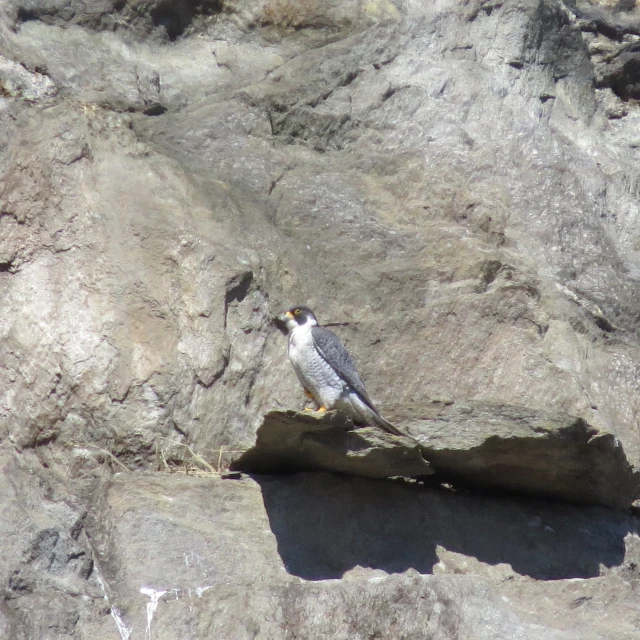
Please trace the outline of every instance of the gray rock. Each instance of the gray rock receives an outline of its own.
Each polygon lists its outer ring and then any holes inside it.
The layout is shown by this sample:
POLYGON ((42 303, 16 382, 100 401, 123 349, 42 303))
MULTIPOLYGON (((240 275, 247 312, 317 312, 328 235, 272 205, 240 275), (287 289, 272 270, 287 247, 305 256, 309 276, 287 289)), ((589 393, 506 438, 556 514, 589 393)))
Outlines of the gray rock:
MULTIPOLYGON (((153 470, 161 457, 178 465, 186 444, 210 461, 251 444, 265 412, 301 406, 302 395, 270 317, 294 303, 306 302, 348 343, 377 407, 398 425, 427 415, 433 397, 480 407, 489 403, 565 412, 620 440, 631 463, 640 464, 639 420, 640 214, 638 208, 637 10, 626 2, 525 0, 509 3, 401 0, 332 1, 7 0, 0 4, 0 414, 2 534, 0 636, 23 639, 95 638, 152 637, 294 637, 298 628, 312 636, 431 635, 438 638, 537 637, 633 639, 637 637, 638 522, 631 512, 434 491, 398 483, 321 474, 217 485, 220 480, 128 474, 124 468, 153 470), (154 600, 143 588, 167 590, 149 619, 154 600)), ((631 478, 611 438, 592 441, 578 429, 566 431, 572 451, 605 449, 624 496, 631 478)), ((446 414, 424 428, 449 428, 446 414)), ((442 454, 454 469, 456 443, 442 454)), ((526 436, 534 448, 547 438, 526 436)), ((599 502, 612 497, 596 485, 599 502)))
POLYGON ((252 442, 263 413, 278 407, 296 407, 300 396, 270 316, 299 300, 315 306, 322 321, 336 322, 382 412, 440 397, 558 409, 617 435, 634 463, 640 462, 636 423, 637 301, 634 196, 633 110, 612 129, 604 112, 629 106, 603 87, 594 92, 592 58, 577 17, 557 2, 521 2, 514 9, 382 3, 331 2, 314 9, 285 2, 164 4, 178 22, 172 43, 165 24, 152 18, 162 3, 11 2, 3 3, 0 25, 1 97, 0 292, 2 298, 0 427, 21 446, 50 440, 89 442, 112 451, 134 466, 153 465, 156 436, 191 443, 205 453, 252 442))
POLYGON ((471 404, 436 406, 432 418, 403 424, 423 447, 423 454, 438 472, 455 481, 478 487, 488 487, 591 504, 599 504, 626 509, 640 496, 640 471, 629 462, 620 443, 613 434, 599 431, 580 418, 552 412, 534 411, 515 406, 471 404))
POLYGON ((402 483, 317 473, 281 477, 261 476, 258 482, 248 479, 237 481, 156 474, 123 474, 103 484, 86 523, 114 603, 135 639, 150 625, 152 639, 170 639, 187 630, 192 638, 307 637, 394 637, 407 632, 446 639, 503 638, 516 628, 523 639, 633 638, 633 618, 621 614, 633 599, 633 586, 619 584, 628 564, 637 558, 640 548, 624 546, 637 525, 637 518, 600 507, 585 507, 460 495, 402 483), (588 577, 599 583, 600 592, 615 588, 624 600, 611 605, 609 619, 600 619, 588 606, 574 607, 575 599, 591 596, 588 577), (551 603, 543 591, 526 590, 537 582, 556 589, 551 603), (574 617, 571 624, 557 622, 562 616, 574 617))
POLYGON ((434 472, 421 455, 418 443, 410 439, 393 436, 375 427, 355 429, 351 421, 333 412, 323 414, 273 411, 267 414, 257 432, 256 444, 231 463, 231 469, 254 473, 281 473, 304 470, 323 470, 374 478, 385 478, 397 476, 413 477, 430 475, 434 472))
POLYGON ((640 472, 629 463, 619 442, 612 434, 602 433, 579 418, 548 412, 535 412, 518 406, 432 403, 428 419, 406 421, 398 425, 414 438, 398 438, 375 428, 354 428, 351 422, 334 413, 324 415, 276 411, 268 413, 258 431, 255 445, 232 463, 231 468, 251 473, 288 473, 292 471, 326 470, 373 478, 426 476, 436 472, 438 480, 452 482, 456 487, 484 488, 621 508, 629 507, 640 495, 640 472))
POLYGON ((4 498, 1 527, 5 548, 0 565, 5 587, 0 615, 0 627, 19 640, 97 637, 118 640, 145 637, 166 640, 184 635, 194 638, 294 637, 304 631, 305 638, 395 636, 404 630, 444 639, 503 638, 516 629, 524 640, 545 638, 631 640, 636 632, 634 617, 627 615, 635 600, 635 567, 640 561, 637 515, 602 508, 440 491, 413 484, 318 473, 236 480, 161 473, 107 473, 100 482, 70 481, 64 468, 52 460, 45 470, 34 454, 4 454, 1 478, 4 498))
POLYGON ((0 485, 2 492, 2 514, 0 529, 4 549, 0 563, 2 586, 2 604, 0 608, 0 627, 5 637, 20 640, 76 638, 93 633, 106 639, 113 636, 112 625, 105 607, 103 587, 95 567, 93 550, 84 527, 86 509, 70 487, 64 473, 55 474, 47 470, 32 452, 17 454, 4 447, 0 454, 0 485))

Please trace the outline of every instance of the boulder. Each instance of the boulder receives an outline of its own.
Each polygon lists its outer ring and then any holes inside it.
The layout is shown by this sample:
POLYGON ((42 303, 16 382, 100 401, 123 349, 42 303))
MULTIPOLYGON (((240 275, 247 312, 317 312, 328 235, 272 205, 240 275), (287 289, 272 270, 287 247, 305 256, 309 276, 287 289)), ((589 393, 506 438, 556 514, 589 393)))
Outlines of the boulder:
POLYGON ((437 479, 461 486, 548 497, 575 502, 626 508, 640 495, 640 472, 628 461, 621 444, 612 434, 599 431, 581 419, 560 413, 536 411, 517 406, 465 403, 436 403, 430 407, 430 418, 398 423, 412 437, 396 437, 375 427, 355 428, 350 421, 333 412, 322 414, 273 411, 266 414, 258 431, 255 445, 233 462, 230 468, 253 473, 282 473, 305 470, 323 470, 375 478, 427 476, 436 473, 437 479))
POLYGON ((176 474, 124 473, 104 481, 95 494, 85 524, 112 606, 134 640, 146 636, 154 640, 222 638, 241 640, 257 637, 362 640, 373 638, 426 637, 441 640, 495 640, 512 637, 514 628, 521 640, 584 640, 632 638, 634 618, 623 614, 636 600, 628 564, 640 558, 640 548, 627 544, 637 519, 602 507, 566 505, 442 492, 414 484, 316 472, 232 480, 176 474), (607 593, 617 593, 609 608, 611 619, 601 619, 588 603, 607 593), (555 593, 551 603, 545 590, 534 590, 537 582, 555 593), (619 584, 624 571, 630 584, 619 584))

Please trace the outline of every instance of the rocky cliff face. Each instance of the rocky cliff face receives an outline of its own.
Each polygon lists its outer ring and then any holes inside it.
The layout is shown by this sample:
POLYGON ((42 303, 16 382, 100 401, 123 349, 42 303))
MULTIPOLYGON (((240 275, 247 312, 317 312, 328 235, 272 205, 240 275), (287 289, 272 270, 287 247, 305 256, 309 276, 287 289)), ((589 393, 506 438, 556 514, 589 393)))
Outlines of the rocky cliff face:
POLYGON ((622 446, 632 465, 640 465, 640 294, 639 129, 640 123, 640 10, 633 1, 337 0, 5 0, 0 7, 0 431, 2 534, 0 636, 21 640, 69 638, 139 639, 206 638, 535 638, 631 640, 640 626, 638 517, 634 510, 434 488, 414 484, 317 473, 224 480, 212 473, 168 473, 202 466, 195 453, 218 469, 253 443, 263 415, 272 409, 301 408, 302 397, 271 316, 294 303, 306 303, 346 341, 377 404, 388 418, 407 425, 428 418, 433 401, 522 406, 529 412, 562 411, 610 435, 611 452, 622 446))

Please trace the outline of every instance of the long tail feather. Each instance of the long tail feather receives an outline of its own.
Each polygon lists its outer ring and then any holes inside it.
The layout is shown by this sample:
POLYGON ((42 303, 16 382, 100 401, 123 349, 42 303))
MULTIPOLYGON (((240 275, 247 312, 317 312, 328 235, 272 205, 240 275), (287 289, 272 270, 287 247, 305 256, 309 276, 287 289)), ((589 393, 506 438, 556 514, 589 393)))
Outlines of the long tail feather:
POLYGON ((377 425, 384 430, 394 435, 404 437, 412 437, 405 433, 400 430, 376 413, 375 418, 377 425))

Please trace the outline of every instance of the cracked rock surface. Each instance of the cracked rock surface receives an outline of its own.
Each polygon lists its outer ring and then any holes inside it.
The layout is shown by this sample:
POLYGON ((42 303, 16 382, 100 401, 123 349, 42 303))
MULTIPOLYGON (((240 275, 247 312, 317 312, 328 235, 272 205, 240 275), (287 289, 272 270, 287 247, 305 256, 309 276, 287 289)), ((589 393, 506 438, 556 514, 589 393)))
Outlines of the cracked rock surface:
POLYGON ((374 478, 401 476, 416 477, 436 474, 437 478, 467 487, 482 488, 622 508, 629 507, 640 495, 640 472, 629 463, 620 444, 612 434, 600 433, 581 419, 557 413, 537 412, 516 406, 434 403, 428 410, 429 418, 397 424, 412 438, 396 437, 374 427, 356 428, 349 421, 331 413, 325 415, 275 411, 268 413, 258 431, 256 444, 232 463, 231 468, 252 473, 289 473, 293 471, 323 470, 374 478))
POLYGON ((600 0, 436 0, 4 0, 0 5, 0 530, 4 545, 0 560, 0 636, 19 640, 225 638, 484 638, 636 640, 640 621, 637 593, 640 545, 631 487, 640 463, 640 348, 639 71, 640 10, 635 2, 600 0), (303 396, 272 317, 293 304, 307 304, 344 339, 381 414, 417 437, 456 482, 491 485, 494 477, 511 478, 510 496, 459 494, 407 483, 317 472, 223 482, 215 471, 254 443, 264 414, 301 408, 303 396), (524 429, 542 414, 576 416, 556 432, 524 429), (500 439, 492 443, 475 429, 490 418, 500 439), (533 450, 539 462, 525 478, 520 465, 533 450), (563 484, 564 503, 544 497, 563 484), (509 428, 520 435, 503 448, 509 428))

